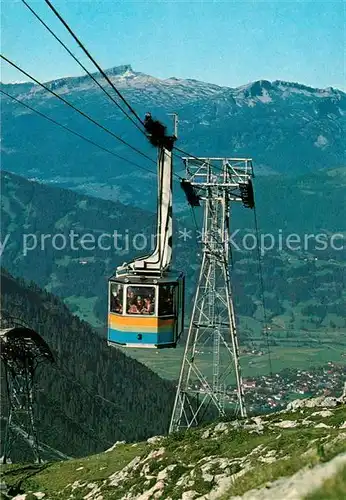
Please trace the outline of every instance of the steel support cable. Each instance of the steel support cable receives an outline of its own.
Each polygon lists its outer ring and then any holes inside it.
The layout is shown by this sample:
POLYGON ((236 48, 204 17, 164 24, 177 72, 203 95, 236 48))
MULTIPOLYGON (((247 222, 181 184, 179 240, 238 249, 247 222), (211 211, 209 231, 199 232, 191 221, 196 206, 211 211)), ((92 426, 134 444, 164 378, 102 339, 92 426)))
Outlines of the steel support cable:
MULTIPOLYGON (((34 10, 27 2, 26 0, 21 0, 23 4, 27 7, 38 20, 49 32, 63 47, 75 61, 88 75, 99 87, 114 103, 132 122, 140 131, 145 137, 147 137, 145 132, 138 125, 132 118, 115 100, 109 93, 92 74, 79 60, 66 45, 53 31, 34 10)), ((177 174, 173 172, 173 175, 180 180, 184 179, 177 174)), ((60 19, 61 16, 57 13, 56 9, 51 5, 52 9, 60 19)), ((93 61, 98 68, 102 75, 104 71, 93 61)), ((115 90, 120 93, 114 86, 112 82, 107 80, 114 89, 115 90)), ((176 156, 180 159, 183 157, 175 154, 173 155, 176 156)), ((139 117, 137 118, 144 124, 139 117)), ((62 19, 61 17, 61 22, 63 22, 62 19)), ((107 74, 106 77, 108 79, 107 74)))
MULTIPOLYGON (((109 78, 108 76, 75 34, 68 24, 54 6, 49 0, 45 0, 45 2, 64 26, 87 56, 93 63, 98 70, 128 108, 144 127, 144 122, 138 115, 134 109, 122 95, 109 78)), ((80 62, 78 59, 47 25, 29 5, 25 0, 21 0, 35 16, 46 28, 52 35, 68 52, 71 56, 95 82, 112 100, 121 110, 135 125, 145 136, 147 134, 135 123, 131 116, 124 110, 120 106, 110 95, 104 88, 80 62)), ((177 147, 173 148, 184 154, 202 162, 199 158, 177 147)), ((176 155, 180 159, 183 157, 176 155)), ((214 166, 218 170, 222 170, 219 168, 214 166)))
MULTIPOLYGON (((82 111, 77 108, 58 94, 47 87, 47 86, 40 82, 13 62, 1 54, 0 57, 19 71, 26 76, 70 107, 96 125, 136 152, 144 157, 153 163, 156 162, 142 152, 125 141, 82 111)), ((0 91, 33 111, 65 129, 77 136, 101 149, 142 169, 152 173, 152 171, 140 166, 129 160, 125 159, 119 155, 118 155, 90 140, 78 133, 59 123, 33 108, 31 108, 27 105, 13 97, 3 91, 0 91)), ((184 179, 174 172, 172 174, 180 180, 184 179)), ((194 214, 193 217, 196 228, 197 227, 194 214)), ((182 150, 178 150, 184 152, 182 150)))
MULTIPOLYGON (((140 131, 144 135, 146 136, 145 132, 136 124, 130 115, 124 110, 121 107, 108 92, 97 80, 62 41, 25 0, 21 0, 38 20, 50 33, 64 48, 69 54, 99 87, 114 103, 132 122, 140 131)), ((59 13, 49 1, 46 2, 55 14, 64 25, 79 45, 92 61, 107 81, 122 99, 143 125, 145 124, 138 116, 109 79, 102 69, 91 56, 75 35, 59 13)), ((174 172, 172 174, 180 180, 184 179, 174 172)), ((197 227, 194 213, 193 216, 194 222, 196 227, 197 227)), ((173 153, 176 156, 181 160, 182 157, 173 153)), ((176 149, 184 153, 181 149, 175 148, 176 149)))
POLYGON ((79 60, 71 51, 66 45, 53 31, 43 20, 27 2, 26 0, 21 0, 22 2, 48 31, 59 43, 69 54, 77 63, 98 86, 112 101, 121 111, 121 112, 125 114, 138 129, 142 134, 146 136, 144 131, 134 120, 119 104, 113 97, 101 84, 94 76, 79 60))
POLYGON ((57 121, 34 108, 30 106, 21 100, 15 97, 0 89, 0 92, 5 95, 9 98, 20 104, 35 113, 49 121, 58 126, 89 143, 119 159, 120 159, 140 169, 144 170, 153 174, 155 174, 155 172, 140 165, 102 146, 90 139, 62 124, 57 121))
POLYGON ((2 59, 15 68, 20 72, 33 81, 48 92, 56 97, 82 116, 87 119, 94 124, 128 147, 134 151, 147 159, 152 163, 157 164, 154 160, 141 151, 136 148, 114 133, 99 123, 94 119, 87 114, 76 107, 51 89, 21 68, 16 64, 1 54, 0 55, 1 59, 2 59))
POLYGON ((270 371, 270 375, 274 374, 273 373, 272 366, 271 353, 268 332, 268 325, 266 305, 265 301, 264 288, 263 267, 262 269, 261 253, 259 245, 259 229, 257 216, 256 205, 254 208, 254 216, 257 245, 256 244, 257 251, 258 271, 260 283, 260 292, 263 311, 263 315, 265 332, 268 354, 268 358, 270 371))
MULTIPOLYGON (((176 146, 175 146, 172 148, 186 156, 191 158, 197 161, 201 164, 206 163, 198 157, 187 152, 176 146)), ((222 168, 217 166, 212 163, 209 163, 214 169, 221 172, 222 170, 222 168)), ((176 153, 172 153, 178 158, 183 159, 184 157, 176 153)))
POLYGON ((122 95, 117 88, 116 88, 107 75, 83 44, 75 34, 66 21, 62 17, 60 14, 49 0, 45 0, 45 2, 64 26, 80 47, 87 56, 93 63, 102 75, 124 103, 137 119, 141 123, 142 127, 144 124, 143 120, 141 119, 133 108, 122 95))
MULTIPOLYGON (((133 108, 114 85, 104 71, 78 38, 67 23, 49 0, 44 0, 65 27, 77 43, 96 67, 109 84, 130 110, 144 127, 144 123, 133 108)), ((65 49, 70 55, 79 65, 108 96, 117 106, 132 122, 145 136, 147 134, 136 124, 132 118, 113 98, 106 90, 78 59, 62 41, 49 27, 32 8, 25 0, 21 0, 40 22, 65 49)), ((195 156, 186 152, 178 147, 174 146, 174 149, 201 162, 202 164, 202 160, 195 156)), ((173 153, 176 156, 182 160, 181 156, 173 153)), ((221 169, 215 166, 213 167, 221 171, 221 169)), ((180 179, 183 179, 179 176, 180 179)))
MULTIPOLYGON (((83 140, 88 143, 93 145, 103 151, 110 154, 116 158, 120 159, 142 170, 150 173, 155 174, 155 172, 132 161, 100 145, 94 141, 88 138, 66 126, 62 124, 29 105, 21 100, 15 97, 0 89, 0 92, 7 97, 49 121, 83 140)), ((189 205, 195 226, 197 231, 198 231, 195 214, 192 207, 189 205)), ((180 179, 182 178, 177 174, 174 173, 172 174, 180 179)))

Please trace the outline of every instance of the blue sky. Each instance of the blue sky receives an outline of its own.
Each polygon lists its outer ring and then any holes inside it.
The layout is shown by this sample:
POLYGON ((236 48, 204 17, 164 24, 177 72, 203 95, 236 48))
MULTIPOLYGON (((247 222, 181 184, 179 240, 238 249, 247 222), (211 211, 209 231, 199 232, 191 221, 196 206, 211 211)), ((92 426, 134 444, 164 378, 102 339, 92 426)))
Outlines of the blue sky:
MULTIPOLYGON (((52 0, 56 7, 102 66, 106 68, 129 63, 136 70, 162 78, 170 77, 191 78, 233 87, 259 79, 294 81, 317 87, 332 86, 346 90, 346 75, 345 52, 346 41, 345 18, 345 5, 343 1, 311 1, 305 0, 283 1, 157 1, 99 0, 86 1, 52 0)), ((38 78, 45 81, 55 78, 82 74, 80 68, 39 23, 20 0, 1 0, 2 53, 38 78)), ((90 69, 94 69, 42 0, 27 0, 73 51, 90 69)), ((3 62, 1 80, 5 82, 23 80, 23 76, 3 62)))

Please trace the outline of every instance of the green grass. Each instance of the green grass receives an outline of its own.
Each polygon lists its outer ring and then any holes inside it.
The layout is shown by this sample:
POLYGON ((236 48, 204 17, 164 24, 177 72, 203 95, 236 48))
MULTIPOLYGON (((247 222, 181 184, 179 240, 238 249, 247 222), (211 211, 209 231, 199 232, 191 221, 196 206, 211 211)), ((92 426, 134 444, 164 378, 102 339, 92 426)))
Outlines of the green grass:
MULTIPOLYGON (((293 347, 279 346, 271 348, 271 357, 273 372, 276 373, 286 368, 307 369, 331 362, 341 362, 345 363, 344 351, 344 347, 331 347, 324 345, 315 348, 311 347, 293 347)), ((159 350, 143 349, 122 349, 126 354, 136 359, 147 366, 163 378, 170 379, 177 379, 179 376, 180 366, 184 350, 184 347, 179 345, 176 349, 159 350)), ((270 374, 269 365, 268 354, 264 354, 260 356, 256 355, 241 355, 240 360, 243 377, 252 377, 270 374)), ((198 365, 208 377, 212 377, 212 367, 210 361, 212 354, 210 353, 211 349, 205 349, 204 354, 198 354, 198 365)), ((221 361, 230 359, 223 354, 221 361)), ((230 382, 234 382, 234 378, 230 378, 230 382)), ((333 342, 333 336, 330 341, 333 342)))
POLYGON ((67 485, 79 480, 86 482, 103 481, 116 471, 120 470, 135 457, 142 454, 145 450, 149 448, 147 444, 141 443, 134 447, 127 445, 119 445, 114 451, 83 458, 48 464, 42 467, 37 466, 37 472, 26 480, 25 479, 30 473, 27 469, 33 466, 23 465, 11 465, 3 467, 3 479, 9 486, 14 485, 24 478, 25 490, 26 491, 41 491, 49 494, 50 499, 54 499, 62 498, 60 493, 67 485), (83 469, 78 470, 81 466, 83 469))
MULTIPOLYGON (((236 428, 230 422, 227 427, 228 432, 217 434, 212 425, 213 438, 204 439, 202 435, 208 426, 170 435, 154 446, 142 442, 135 446, 128 444, 120 445, 111 452, 98 454, 93 456, 38 466, 30 465, 5 466, 3 480, 9 485, 18 485, 18 492, 42 491, 52 500, 70 497, 72 483, 79 481, 84 484, 73 492, 75 500, 82 500, 90 490, 87 485, 93 483, 102 488, 101 493, 104 499, 110 498, 119 499, 129 492, 134 496, 148 490, 156 482, 157 474, 171 464, 175 466, 168 474, 164 487, 163 498, 170 497, 174 500, 180 499, 185 487, 176 485, 182 476, 192 478, 193 489, 201 495, 208 493, 215 484, 215 477, 211 482, 204 480, 202 472, 202 464, 210 462, 211 468, 208 473, 214 476, 224 473, 219 460, 225 461, 230 475, 240 471, 246 462, 251 467, 244 475, 237 478, 222 500, 226 500, 233 495, 240 495, 251 489, 261 488, 268 482, 272 482, 281 477, 289 477, 303 467, 312 467, 318 463, 327 462, 346 449, 346 432, 339 430, 339 426, 346 418, 346 405, 332 410, 333 415, 325 418, 320 416, 320 420, 336 428, 325 428, 299 426, 285 430, 272 425, 282 419, 288 419, 300 421, 310 416, 317 408, 294 412, 274 414, 261 417, 266 426, 262 434, 252 433, 248 429, 236 428), (131 462, 136 456, 144 460, 139 468, 134 469, 116 485, 111 486, 109 477, 131 462), (147 460, 148 453, 163 447, 162 455, 147 460), (275 456, 275 461, 271 463, 261 462, 260 457, 275 456), (147 465, 147 472, 143 473, 145 461, 147 465)), ((335 479, 336 484, 326 485, 329 489, 338 487, 342 492, 343 483, 335 479)))
MULTIPOLYGON (((290 430, 283 435, 284 437, 279 439, 277 443, 267 443, 271 449, 282 450, 286 453, 287 459, 280 459, 270 464, 260 463, 248 472, 236 480, 225 496, 220 500, 228 500, 230 496, 241 495, 250 490, 262 488, 266 483, 274 481, 282 477, 290 477, 304 467, 310 468, 322 462, 326 462, 330 460, 340 453, 344 452, 346 448, 345 442, 337 442, 330 446, 325 439, 325 434, 318 429, 290 430), (314 440, 313 445, 309 444, 314 440)), ((328 439, 331 439, 337 435, 336 431, 331 431, 328 439)), ((317 497, 321 500, 325 497, 317 497)))
POLYGON ((225 496, 222 497, 221 500, 228 500, 230 496, 241 495, 250 490, 259 488, 264 486, 266 483, 271 482, 281 477, 287 477, 292 475, 306 465, 314 465, 318 463, 317 457, 310 457, 310 459, 303 459, 298 454, 286 461, 281 460, 273 463, 274 464, 262 464, 255 468, 250 472, 239 478, 225 496))
POLYGON ((345 500, 346 496, 346 466, 341 469, 341 471, 331 478, 330 478, 324 482, 323 486, 313 493, 307 496, 306 496, 304 500, 345 500))

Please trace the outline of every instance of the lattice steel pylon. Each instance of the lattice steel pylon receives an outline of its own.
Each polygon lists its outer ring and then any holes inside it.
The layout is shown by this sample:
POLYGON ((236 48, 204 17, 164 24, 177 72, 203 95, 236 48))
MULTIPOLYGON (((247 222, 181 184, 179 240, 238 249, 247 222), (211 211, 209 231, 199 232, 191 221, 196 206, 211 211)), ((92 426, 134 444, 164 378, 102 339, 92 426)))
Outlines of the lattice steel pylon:
POLYGON ((5 369, 6 386, 9 404, 5 437, 0 461, 4 463, 8 462, 15 442, 20 436, 28 443, 37 462, 41 461, 33 407, 34 400, 33 395, 34 377, 37 366, 42 362, 53 362, 54 358, 48 346, 39 334, 30 328, 22 321, 0 312, 0 356, 5 369))
POLYGON ((184 158, 186 169, 186 178, 182 187, 195 206, 201 201, 204 205, 204 219, 202 237, 202 247, 203 257, 191 317, 169 431, 169 433, 199 425, 202 421, 208 405, 212 404, 216 409, 218 416, 225 416, 225 389, 236 383, 235 409, 242 417, 246 417, 246 411, 239 359, 239 351, 237 331, 232 296, 229 255, 230 251, 230 225, 231 203, 241 201, 246 207, 253 208, 254 202, 252 183, 253 171, 251 159, 227 158, 184 158))

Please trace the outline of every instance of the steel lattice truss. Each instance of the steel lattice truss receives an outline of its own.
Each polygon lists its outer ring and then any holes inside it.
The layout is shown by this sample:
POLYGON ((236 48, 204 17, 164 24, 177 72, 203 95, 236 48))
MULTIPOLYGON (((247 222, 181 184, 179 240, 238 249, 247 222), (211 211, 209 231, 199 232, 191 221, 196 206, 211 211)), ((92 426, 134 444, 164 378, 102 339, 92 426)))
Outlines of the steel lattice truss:
POLYGON ((229 227, 231 202, 244 201, 244 191, 247 203, 248 197, 247 186, 251 184, 252 170, 251 160, 243 159, 191 159, 185 159, 188 179, 204 203, 204 225, 202 239, 203 256, 180 375, 170 427, 170 432, 186 429, 200 424, 209 405, 213 405, 219 416, 225 416, 225 405, 226 387, 236 383, 236 410, 242 416, 246 416, 246 412, 239 360, 239 351, 236 325, 232 297, 231 282, 229 270, 229 227), (205 352, 210 353, 210 363, 205 361, 205 352))
POLYGON ((5 438, 4 443, 2 460, 3 464, 9 459, 14 443, 20 435, 29 443, 36 461, 40 461, 39 450, 33 407, 33 390, 35 370, 40 363, 45 361, 54 362, 53 356, 48 346, 38 333, 24 325, 19 321, 7 315, 2 314, 0 329, 0 356, 5 368, 5 373, 9 405, 5 438))

